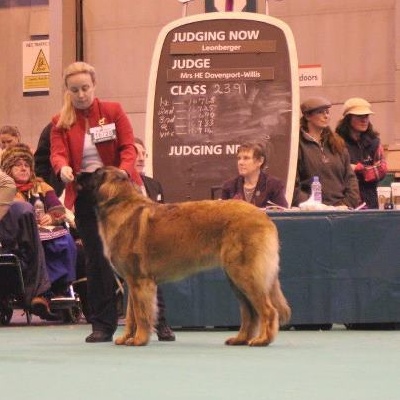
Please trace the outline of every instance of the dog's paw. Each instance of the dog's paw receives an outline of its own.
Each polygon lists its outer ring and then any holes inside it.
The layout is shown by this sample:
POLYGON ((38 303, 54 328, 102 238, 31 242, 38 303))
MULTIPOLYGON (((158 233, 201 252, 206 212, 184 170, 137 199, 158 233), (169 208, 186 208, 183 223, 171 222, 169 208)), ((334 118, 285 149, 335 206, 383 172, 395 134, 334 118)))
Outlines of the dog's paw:
POLYGON ((266 338, 262 338, 258 337, 258 338, 251 339, 248 343, 248 345, 254 347, 258 346, 259 347, 264 346, 268 346, 269 345, 271 341, 266 338))
POLYGON ((118 337, 117 337, 114 342, 117 345, 125 345, 127 341, 132 336, 126 335, 122 335, 118 337))
POLYGON ((242 345, 247 345, 248 343, 249 342, 245 339, 244 339, 237 337, 230 337, 232 338, 228 338, 225 342, 226 345, 231 345, 235 346, 242 345))
POLYGON ((125 341, 125 345, 130 346, 144 346, 148 344, 148 340, 146 340, 139 338, 135 337, 131 337, 125 341))

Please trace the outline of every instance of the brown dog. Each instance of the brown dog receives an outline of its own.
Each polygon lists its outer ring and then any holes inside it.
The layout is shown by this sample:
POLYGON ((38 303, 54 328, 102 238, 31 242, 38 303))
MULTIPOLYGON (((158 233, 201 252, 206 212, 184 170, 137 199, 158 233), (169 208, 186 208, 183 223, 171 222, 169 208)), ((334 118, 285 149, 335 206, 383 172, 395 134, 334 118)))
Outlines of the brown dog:
POLYGON ((123 172, 113 167, 107 167, 97 171, 95 180, 99 229, 104 247, 104 253, 120 276, 127 282, 129 293, 126 326, 123 335, 116 339, 115 344, 142 345, 148 344, 156 316, 156 284, 184 278, 196 272, 222 266, 240 302, 241 326, 237 336, 227 339, 225 343, 231 345, 265 346, 273 341, 279 329, 279 321, 283 324, 288 322, 291 312, 280 286, 278 277, 279 267, 279 244, 277 230, 272 221, 262 211, 250 204, 239 200, 216 201, 209 200, 167 204, 158 204, 140 194, 123 172))

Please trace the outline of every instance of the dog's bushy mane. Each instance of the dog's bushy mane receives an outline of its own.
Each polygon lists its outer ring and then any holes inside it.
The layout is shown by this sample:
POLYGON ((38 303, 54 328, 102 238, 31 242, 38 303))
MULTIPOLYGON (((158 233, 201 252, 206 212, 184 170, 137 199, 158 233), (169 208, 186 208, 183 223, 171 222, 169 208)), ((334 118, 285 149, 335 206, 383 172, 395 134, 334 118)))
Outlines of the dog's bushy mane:
POLYGON ((145 203, 152 203, 152 201, 142 195, 140 187, 130 180, 130 178, 118 169, 114 167, 105 167, 96 171, 96 178, 97 182, 95 186, 96 207, 98 210, 105 207, 109 208, 111 206, 125 202, 129 202, 131 203, 137 201, 145 203))

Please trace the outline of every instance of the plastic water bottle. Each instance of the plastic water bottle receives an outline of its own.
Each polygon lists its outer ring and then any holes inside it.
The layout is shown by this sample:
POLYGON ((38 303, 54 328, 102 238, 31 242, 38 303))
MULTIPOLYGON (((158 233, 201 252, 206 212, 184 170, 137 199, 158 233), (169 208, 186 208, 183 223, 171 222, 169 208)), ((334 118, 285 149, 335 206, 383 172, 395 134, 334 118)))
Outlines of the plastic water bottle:
POLYGON ((313 181, 311 185, 311 197, 315 203, 322 203, 322 187, 318 176, 314 176, 313 179, 313 181))
POLYGON ((34 203, 34 209, 36 221, 39 223, 45 212, 44 204, 40 198, 39 195, 35 195, 36 199, 34 203))

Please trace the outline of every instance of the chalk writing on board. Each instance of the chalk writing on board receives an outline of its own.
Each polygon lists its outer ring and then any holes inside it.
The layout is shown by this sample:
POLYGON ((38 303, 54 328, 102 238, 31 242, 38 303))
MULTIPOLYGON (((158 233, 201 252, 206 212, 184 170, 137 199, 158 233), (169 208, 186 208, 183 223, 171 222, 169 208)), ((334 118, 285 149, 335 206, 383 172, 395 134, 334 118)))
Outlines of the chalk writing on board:
POLYGON ((201 96, 195 97, 191 96, 180 100, 174 100, 173 103, 175 111, 175 121, 176 119, 175 129, 176 135, 212 135, 212 128, 215 122, 216 110, 216 100, 215 96, 201 96))
POLYGON ((236 143, 256 137, 269 142, 270 137, 282 134, 282 120, 282 111, 290 109, 290 91, 285 83, 271 82, 225 82, 208 84, 206 94, 171 96, 164 94, 158 102, 157 119, 158 136, 160 140, 174 139, 187 143, 194 142, 201 138, 221 143, 226 141, 236 143))
POLYGON ((159 103, 159 107, 157 111, 159 131, 159 138, 171 137, 175 136, 175 118, 174 105, 171 100, 161 97, 159 103))

